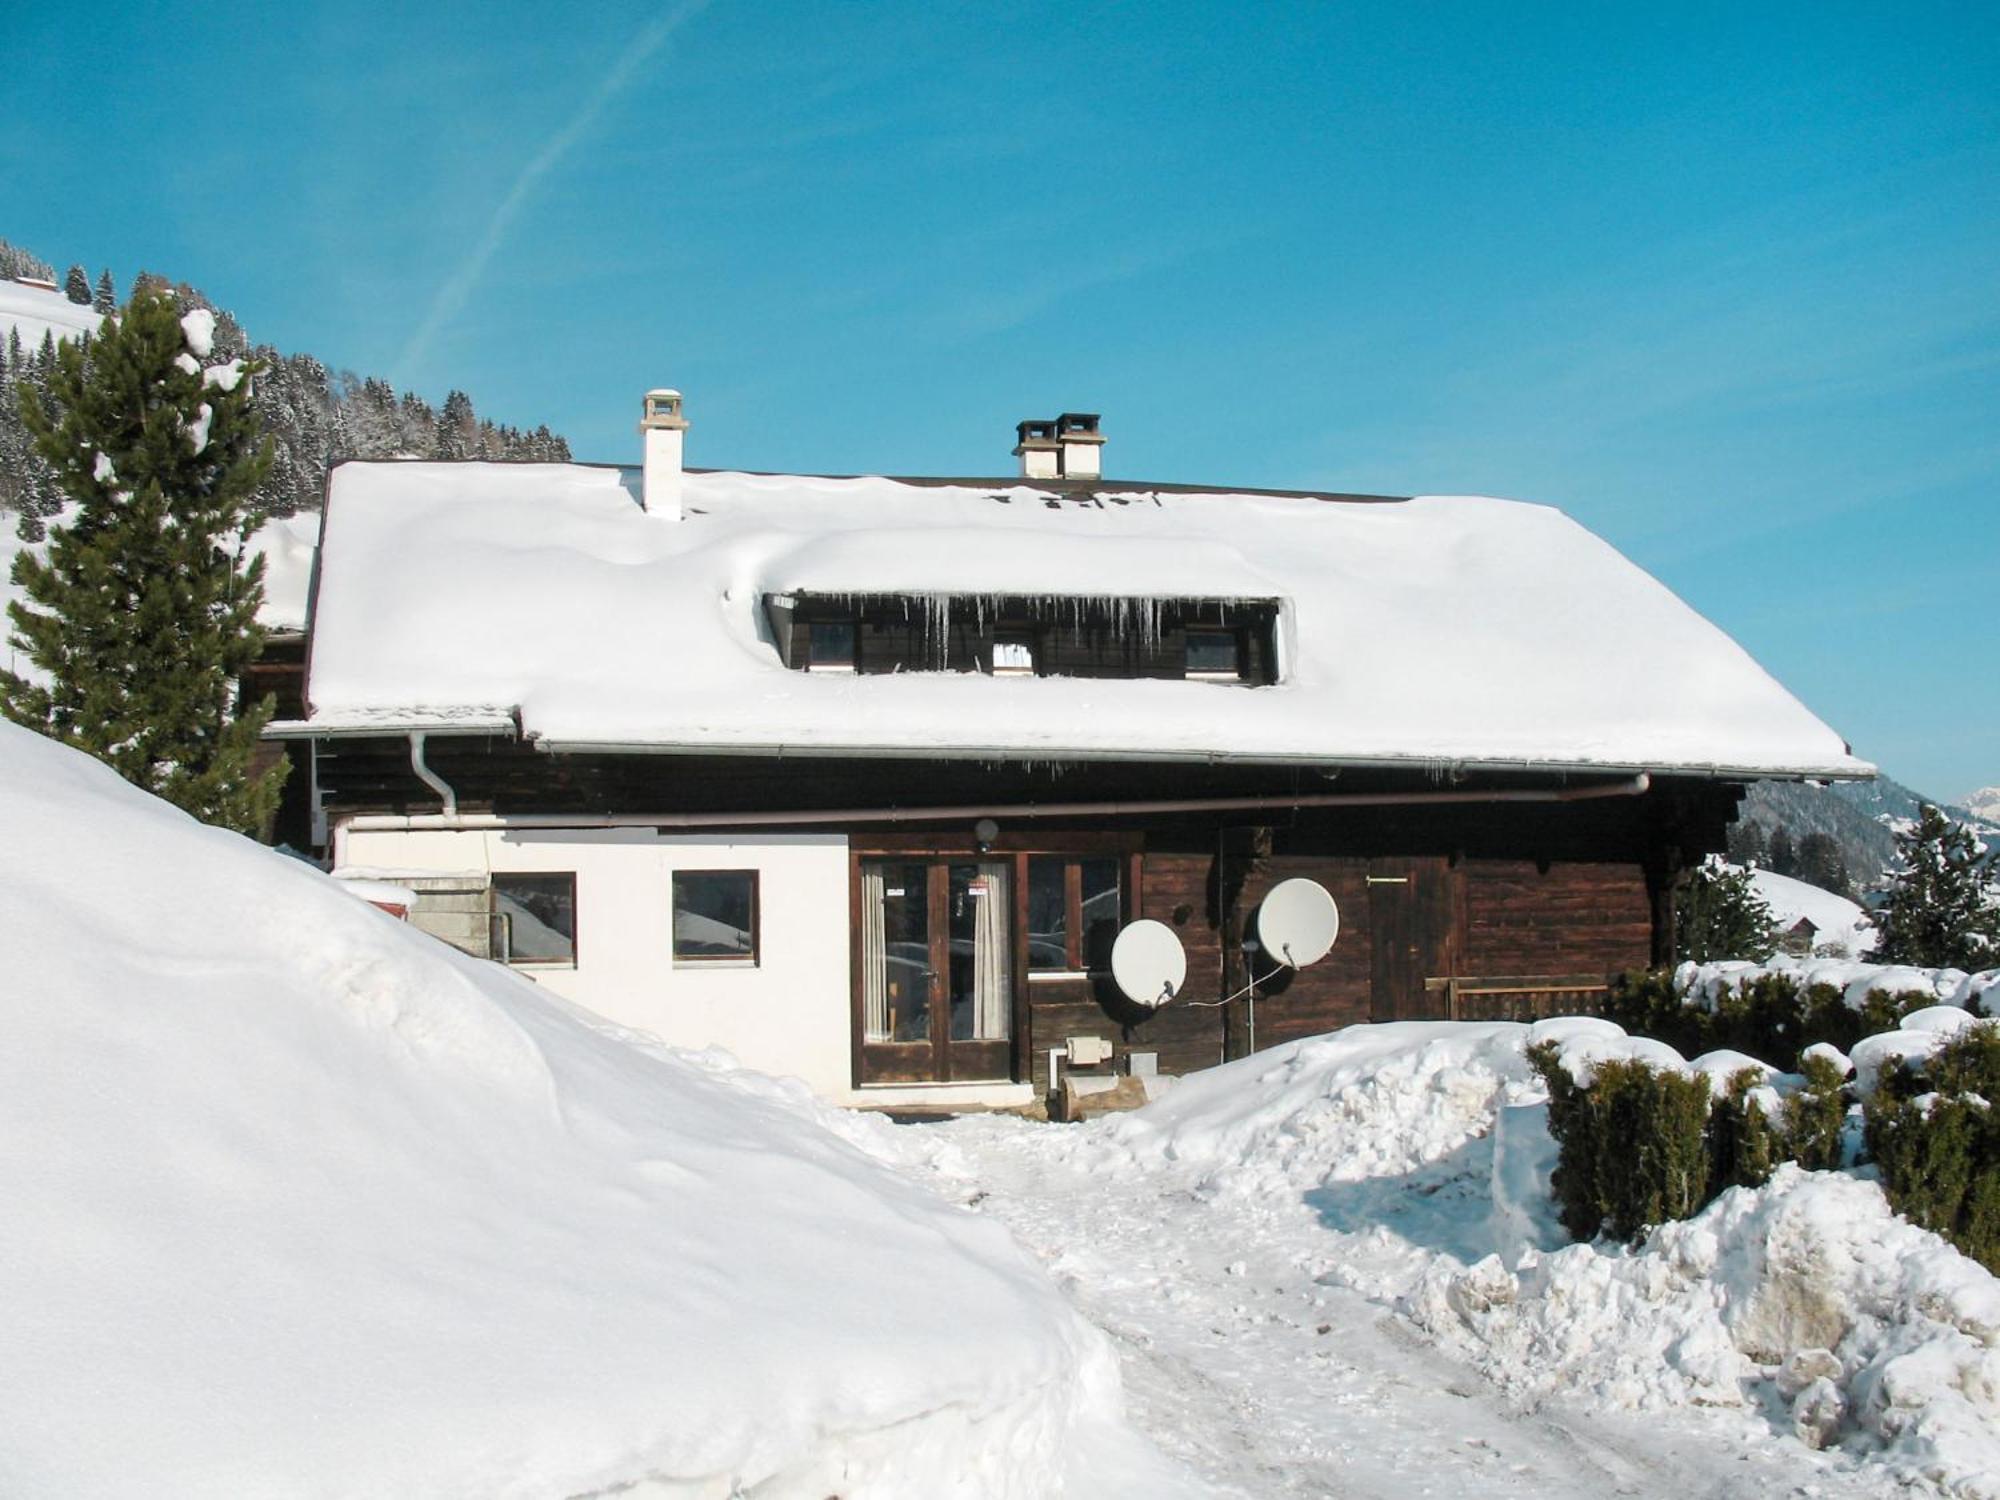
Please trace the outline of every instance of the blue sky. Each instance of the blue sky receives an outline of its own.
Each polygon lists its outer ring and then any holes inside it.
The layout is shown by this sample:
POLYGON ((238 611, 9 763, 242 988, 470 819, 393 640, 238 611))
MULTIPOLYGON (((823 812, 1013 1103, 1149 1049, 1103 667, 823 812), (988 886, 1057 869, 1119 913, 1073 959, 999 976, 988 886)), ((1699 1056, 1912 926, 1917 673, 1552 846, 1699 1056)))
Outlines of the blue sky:
POLYGON ((7 21, 16 67, 0 105, 0 235, 58 262, 158 271, 199 284, 263 339, 441 396, 458 385, 497 420, 556 427, 585 459, 631 459, 639 392, 665 382, 688 391, 691 463, 831 472, 1006 473, 1013 421, 1077 406, 1105 413, 1108 471, 1120 477, 1403 492, 1484 492, 1558 503, 1669 583, 1894 776, 1947 796, 2000 778, 2000 10, 1989 6, 1627 6, 747 4, 711 4, 43 7, 7 21))

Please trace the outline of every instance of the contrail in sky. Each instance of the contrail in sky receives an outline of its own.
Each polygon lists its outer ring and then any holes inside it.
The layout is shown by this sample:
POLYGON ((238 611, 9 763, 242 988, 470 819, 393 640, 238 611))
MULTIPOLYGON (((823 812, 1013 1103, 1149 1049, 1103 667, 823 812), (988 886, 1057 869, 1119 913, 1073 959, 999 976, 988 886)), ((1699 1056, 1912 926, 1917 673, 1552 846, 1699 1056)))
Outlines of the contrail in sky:
POLYGON ((406 344, 397 363, 404 372, 425 353, 438 331, 463 308, 484 270, 500 246, 531 193, 571 147, 588 131, 612 99, 628 85, 637 71, 681 25, 707 6, 710 0, 685 0, 666 15, 644 26, 570 119, 540 148, 519 173, 475 246, 440 288, 424 318, 406 344))

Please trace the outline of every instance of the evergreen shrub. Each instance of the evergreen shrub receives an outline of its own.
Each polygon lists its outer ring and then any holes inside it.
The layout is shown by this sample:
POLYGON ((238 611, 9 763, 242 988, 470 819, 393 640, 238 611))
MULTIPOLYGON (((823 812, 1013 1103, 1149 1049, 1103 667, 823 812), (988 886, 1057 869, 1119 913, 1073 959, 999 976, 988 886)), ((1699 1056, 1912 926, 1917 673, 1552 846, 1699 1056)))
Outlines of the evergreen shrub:
POLYGON ((1967 1028, 1918 1064, 1906 1061, 1884 1071, 1874 1094, 1864 1103, 1867 1149, 1878 1167, 1890 1205, 1913 1222, 1933 1230, 1996 1273, 2000 1273, 2000 1110, 2000 1027, 1979 1025, 1967 1028))
POLYGON ((1871 994, 1860 1010, 1848 1006, 1839 987, 1827 984, 1802 985, 1790 974, 1768 971, 1727 989, 1713 1007, 1688 1002, 1677 990, 1669 971, 1629 971, 1613 986, 1603 1014, 1631 1034, 1661 1040, 1690 1058, 1722 1048, 1744 1052, 1788 1071, 1800 1071, 1800 1056, 1807 1047, 1824 1042, 1846 1052, 1865 1036, 1895 1029, 1905 1014, 1937 1003, 1934 996, 1916 991, 1871 994))
POLYGON ((1786 1099, 1782 1119, 1773 1120, 1753 1095, 1763 1077, 1753 1068, 1738 1072, 1720 1097, 1712 1097, 1707 1079, 1628 1060, 1598 1064, 1589 1086, 1578 1086, 1562 1064, 1555 1042, 1531 1047, 1527 1056, 1549 1088, 1549 1129, 1560 1147, 1551 1185, 1565 1229, 1580 1241, 1607 1235, 1634 1243, 1653 1225, 1695 1214, 1727 1188, 1762 1186, 1782 1161, 1793 1160, 1814 1171, 1840 1166, 1846 1105, 1844 1076, 1824 1057, 1806 1059, 1803 1086, 1786 1099))
POLYGON ((1604 1234, 1635 1243, 1649 1226, 1693 1214, 1707 1201, 1713 1151, 1707 1137, 1710 1096, 1706 1079, 1657 1070, 1636 1061, 1599 1063, 1588 1088, 1577 1085, 1563 1065, 1554 1042, 1533 1046, 1527 1055, 1550 1089, 1549 1127, 1561 1150, 1551 1184, 1565 1229, 1576 1239, 1588 1240, 1604 1234))

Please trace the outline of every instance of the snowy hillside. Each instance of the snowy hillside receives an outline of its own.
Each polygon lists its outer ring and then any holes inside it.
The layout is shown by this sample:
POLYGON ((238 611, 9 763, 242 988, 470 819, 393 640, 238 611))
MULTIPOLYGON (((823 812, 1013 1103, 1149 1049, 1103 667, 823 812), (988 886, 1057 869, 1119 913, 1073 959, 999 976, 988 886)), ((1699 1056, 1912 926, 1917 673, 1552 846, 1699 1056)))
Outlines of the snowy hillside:
POLYGON ((0 1491, 37 1496, 528 1495, 1038 1497, 1063 1493, 1071 1460, 1103 1460, 1106 1473, 1072 1480, 1091 1495, 1178 1492, 1118 1422, 1117 1375, 1105 1348, 999 1229, 867 1159, 826 1127, 855 1130, 795 1089, 709 1056, 680 1055, 587 1020, 522 979, 418 936, 305 867, 183 817, 81 756, 0 723, 0 919, 17 979, 0 1014, 0 1411, 0 1491))
POLYGON ((100 316, 90 306, 73 303, 61 292, 26 285, 10 279, 0 279, 0 341, 4 341, 9 331, 18 332, 23 347, 31 352, 50 334, 60 341, 96 331, 100 316))
POLYGON ((1967 796, 1964 803, 1966 810, 1981 824, 1990 829, 2000 830, 2000 786, 1991 786, 1976 790, 1967 796))
POLYGON ((1810 920, 1816 929, 1814 949, 1838 957, 1859 958, 1874 947, 1878 937, 1864 910, 1857 903, 1797 879, 1764 870, 1752 870, 1751 877, 1756 893, 1764 899, 1779 930, 1789 929, 1802 918, 1810 920))

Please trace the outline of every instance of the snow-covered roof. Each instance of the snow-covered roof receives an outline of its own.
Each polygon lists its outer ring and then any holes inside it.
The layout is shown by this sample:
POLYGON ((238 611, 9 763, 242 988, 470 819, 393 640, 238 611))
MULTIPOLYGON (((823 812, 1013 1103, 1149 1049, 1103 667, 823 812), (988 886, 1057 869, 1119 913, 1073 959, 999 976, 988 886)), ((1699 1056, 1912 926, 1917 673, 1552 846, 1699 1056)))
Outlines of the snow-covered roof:
POLYGON ((24 347, 31 351, 39 346, 45 335, 52 334, 58 341, 96 332, 101 316, 92 306, 72 303, 63 292, 25 285, 18 281, 0 276, 0 341, 4 341, 9 330, 17 331, 24 347))
POLYGON ((1747 774, 1866 775, 1840 739, 1728 638, 1607 544, 1554 508, 1488 498, 1431 496, 1386 503, 1105 483, 1084 491, 1015 480, 938 482, 690 471, 682 520, 642 510, 636 469, 405 461, 343 463, 331 474, 308 688, 316 731, 487 723, 504 704, 527 736, 554 747, 1083 759, 1125 756, 1703 770, 1747 774), (773 641, 763 601, 787 593, 1279 600, 1280 680, 1272 686, 919 672, 841 677, 788 670, 773 641))

